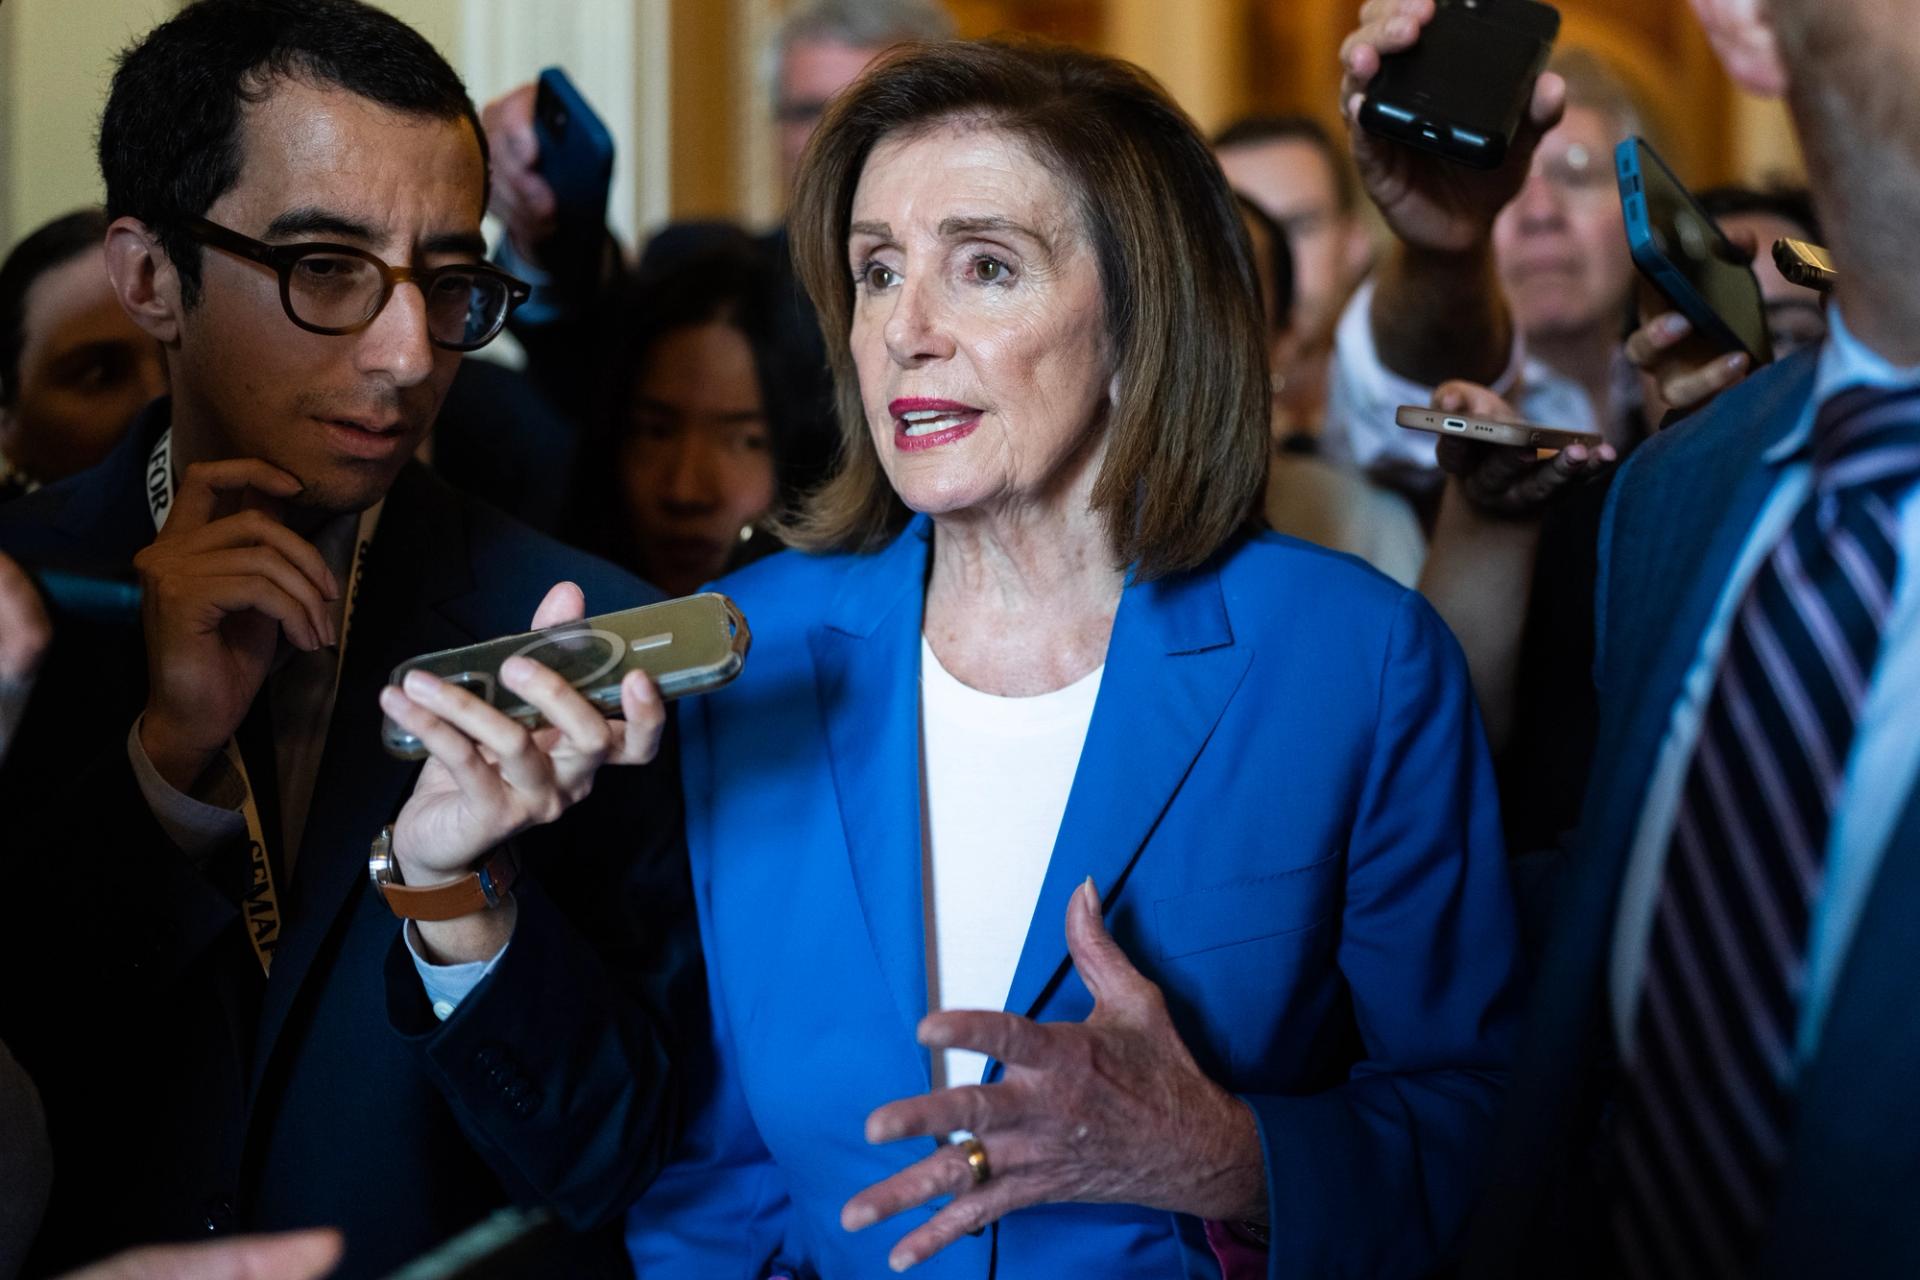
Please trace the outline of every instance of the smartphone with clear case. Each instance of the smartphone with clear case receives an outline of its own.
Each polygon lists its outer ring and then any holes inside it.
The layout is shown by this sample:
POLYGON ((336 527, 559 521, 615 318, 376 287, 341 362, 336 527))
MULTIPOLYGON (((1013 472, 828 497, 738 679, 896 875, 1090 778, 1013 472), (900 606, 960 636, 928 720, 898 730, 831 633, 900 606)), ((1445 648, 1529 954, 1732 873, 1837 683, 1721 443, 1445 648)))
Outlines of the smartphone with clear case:
MULTIPOLYGON (((667 700, 708 692, 726 685, 741 673, 752 640, 747 622, 734 602, 723 594, 708 592, 575 621, 465 647, 421 655, 395 668, 390 681, 397 685, 409 671, 421 670, 466 689, 530 729, 546 724, 540 713, 505 687, 498 677, 499 667, 511 657, 524 656, 557 671, 607 717, 620 715, 620 684, 629 670, 645 671, 667 700)), ((385 717, 381 737, 387 752, 405 760, 423 759, 428 753, 419 739, 385 717)))

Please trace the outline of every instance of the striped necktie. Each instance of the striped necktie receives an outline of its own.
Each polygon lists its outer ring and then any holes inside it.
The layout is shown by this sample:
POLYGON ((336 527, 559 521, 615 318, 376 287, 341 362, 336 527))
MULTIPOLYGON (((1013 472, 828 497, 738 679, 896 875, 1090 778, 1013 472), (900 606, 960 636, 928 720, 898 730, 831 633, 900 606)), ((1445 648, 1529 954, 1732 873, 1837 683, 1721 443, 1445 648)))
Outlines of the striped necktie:
POLYGON ((1635 1276, 1739 1276, 1751 1271, 1792 1127, 1796 1024, 1807 980, 1807 936, 1826 861, 1828 834, 1899 570, 1896 506, 1902 491, 1920 477, 1920 392, 1856 388, 1830 398, 1814 423, 1813 491, 1746 591, 1713 687, 1661 877, 1617 1131, 1619 1186, 1611 1220, 1623 1267, 1635 1276))
POLYGON ((1797 1019, 1806 980, 1809 922, 1823 879, 1827 839, 1858 717, 1873 671, 1898 569, 1896 506, 1901 491, 1920 478, 1920 390, 1861 389, 1846 390, 1823 405, 1814 428, 1814 489, 1743 597, 1711 695, 1662 874, 1616 1135, 1618 1184, 1610 1224, 1624 1269, 1634 1276, 1731 1277, 1750 1273, 1791 1131, 1797 1019))

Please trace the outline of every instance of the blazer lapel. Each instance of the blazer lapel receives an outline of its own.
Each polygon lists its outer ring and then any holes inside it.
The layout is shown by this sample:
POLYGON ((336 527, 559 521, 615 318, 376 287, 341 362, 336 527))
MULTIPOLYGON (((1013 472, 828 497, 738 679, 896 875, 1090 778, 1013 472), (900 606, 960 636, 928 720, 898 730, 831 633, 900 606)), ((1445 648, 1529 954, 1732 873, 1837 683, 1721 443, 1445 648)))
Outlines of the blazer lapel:
POLYGON ((922 516, 880 554, 855 558, 824 623, 808 635, 838 803, 859 904, 876 959, 910 1038, 927 1008, 927 988, 921 870, 923 839, 921 820, 919 673, 925 578, 931 526, 922 516))
POLYGON ((1633 608, 1623 616, 1608 617, 1608 599, 1596 601, 1601 643, 1616 647, 1646 643, 1649 656, 1602 654, 1599 665, 1615 677, 1600 694, 1630 708, 1627 717, 1595 756, 1616 763, 1609 777, 1595 780, 1607 790, 1589 792, 1585 825, 1605 827, 1605 837, 1594 844, 1623 858, 1674 706, 1734 563, 1779 475, 1779 465, 1766 460, 1767 450, 1790 433, 1804 408, 1815 368, 1810 358, 1784 370, 1751 406, 1722 406, 1743 415, 1744 421, 1723 416, 1692 431, 1661 463, 1658 483, 1634 500, 1642 510, 1660 511, 1667 521, 1657 527, 1643 520, 1638 541, 1601 548, 1610 558, 1607 580, 1627 583, 1633 608))
POLYGON ((1253 653, 1234 641, 1216 566, 1126 588, 1116 617, 1102 682, 1065 811, 1004 1009, 1031 1018, 1049 998, 1069 965, 1064 932, 1067 906, 1074 889, 1091 876, 1109 916, 1127 875, 1245 676, 1253 653))
POLYGON ((399 810, 421 767, 386 755, 378 740, 382 714, 374 696, 396 665, 421 653, 471 643, 479 639, 437 607, 473 589, 464 522, 457 508, 444 500, 410 467, 396 482, 380 519, 357 598, 348 650, 292 885, 289 927, 277 951, 261 1017, 254 1059, 254 1084, 256 1089, 314 958, 366 872, 366 850, 377 830, 399 810))

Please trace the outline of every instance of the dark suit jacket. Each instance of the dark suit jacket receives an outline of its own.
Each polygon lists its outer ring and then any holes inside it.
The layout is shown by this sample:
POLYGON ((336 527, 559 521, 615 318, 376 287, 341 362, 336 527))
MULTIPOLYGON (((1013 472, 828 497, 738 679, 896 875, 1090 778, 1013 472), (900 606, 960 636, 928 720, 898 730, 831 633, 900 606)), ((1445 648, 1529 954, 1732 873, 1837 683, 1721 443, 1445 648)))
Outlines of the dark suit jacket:
MULTIPOLYGON (((1599 1203, 1589 1172, 1612 1079, 1607 977, 1613 922, 1629 849, 1669 718, 1720 591, 1779 472, 1763 455, 1797 423, 1812 393, 1817 355, 1811 351, 1763 372, 1642 447, 1618 474, 1602 530, 1595 675, 1601 711, 1599 739, 1579 835, 1565 857, 1554 916, 1495 1163, 1495 1182, 1477 1217, 1468 1273, 1489 1276, 1580 1275, 1590 1263, 1599 1203)), ((1842 970, 1817 1052, 1802 1081, 1796 1126, 1760 1266, 1766 1277, 1920 1275, 1920 1089, 1920 986, 1920 797, 1908 799, 1842 970)))
MULTIPOLYGON (((603 773, 593 796, 552 828, 528 834, 517 927, 504 959, 443 1025, 432 1016, 394 918, 366 880, 367 843, 406 798, 416 771, 379 748, 376 691, 402 659, 523 629, 545 588, 564 576, 582 584, 591 608, 610 610, 658 598, 645 584, 522 528, 410 464, 394 485, 365 566, 345 670, 293 883, 282 882, 283 930, 270 982, 252 959, 231 897, 163 835, 138 790, 124 744, 146 695, 141 634, 63 627, 0 782, 7 836, 1 849, 0 956, 8 984, 0 1030, 45 1092, 56 1159, 55 1197, 33 1266, 50 1270, 139 1241, 325 1223, 346 1229, 346 1275, 381 1274, 506 1202, 549 1204, 575 1229, 599 1228, 648 1183, 673 1139, 671 1050, 703 1008, 674 763, 603 773)), ((122 567, 153 536, 141 476, 168 409, 159 401, 104 464, 0 511, 0 548, 28 562, 122 567)))

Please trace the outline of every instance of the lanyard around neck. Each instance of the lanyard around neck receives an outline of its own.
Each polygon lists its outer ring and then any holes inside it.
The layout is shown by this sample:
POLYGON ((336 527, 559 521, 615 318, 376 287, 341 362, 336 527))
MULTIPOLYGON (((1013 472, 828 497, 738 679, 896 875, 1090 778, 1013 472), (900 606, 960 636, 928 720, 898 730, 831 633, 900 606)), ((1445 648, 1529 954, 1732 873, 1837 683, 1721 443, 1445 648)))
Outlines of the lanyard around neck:
MULTIPOLYGON (((230 768, 239 776, 242 793, 241 807, 248 833, 248 882, 242 907, 250 943, 264 973, 269 973, 281 926, 281 911, 260 813, 245 763, 236 741, 230 738, 223 749, 230 768)), ((332 686, 324 710, 329 723, 346 652, 362 568, 385 500, 381 500, 360 514, 347 581, 332 686)), ((151 455, 146 474, 146 493, 156 533, 162 528, 173 504, 175 489, 171 455, 171 429, 163 431, 151 455)))

